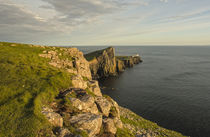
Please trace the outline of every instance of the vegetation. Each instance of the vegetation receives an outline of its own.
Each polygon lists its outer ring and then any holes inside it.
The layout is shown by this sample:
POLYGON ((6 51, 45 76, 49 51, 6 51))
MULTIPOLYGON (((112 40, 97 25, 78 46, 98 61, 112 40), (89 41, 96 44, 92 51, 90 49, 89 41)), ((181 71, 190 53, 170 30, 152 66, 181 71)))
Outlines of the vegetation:
POLYGON ((116 56, 116 59, 123 60, 129 60, 131 56, 116 56))
POLYGON ((124 124, 128 124, 132 125, 136 128, 142 129, 149 130, 153 132, 158 133, 158 136, 156 137, 184 137, 183 135, 177 132, 163 128, 157 125, 157 124, 147 120, 135 114, 131 113, 129 113, 129 118, 128 118, 121 116, 121 120, 124 124))
POLYGON ((55 98, 60 90, 66 89, 72 86, 71 80, 71 76, 72 75, 61 69, 58 69, 47 64, 49 60, 38 56, 45 50, 52 49, 49 47, 44 47, 34 46, 22 44, 9 43, 1 42, 0 45, 0 103, 0 136, 35 136, 42 129, 50 126, 41 113, 41 108, 43 104, 47 104, 55 98))
POLYGON ((135 137, 127 128, 123 128, 123 129, 118 128, 117 130, 116 137, 135 137))
POLYGON ((100 50, 89 53, 83 56, 86 58, 86 60, 90 61, 96 58, 102 54, 104 50, 105 49, 101 50, 100 50))

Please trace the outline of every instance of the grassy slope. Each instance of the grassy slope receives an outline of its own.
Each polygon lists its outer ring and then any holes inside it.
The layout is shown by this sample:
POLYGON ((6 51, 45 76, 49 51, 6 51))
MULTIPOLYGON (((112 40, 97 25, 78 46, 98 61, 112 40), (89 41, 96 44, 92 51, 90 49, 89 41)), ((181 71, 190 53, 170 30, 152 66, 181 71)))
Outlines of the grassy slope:
POLYGON ((39 56, 39 55, 44 49, 40 47, 30 47, 29 45, 19 44, 15 44, 18 46, 10 46, 14 44, 8 43, 2 43, 1 41, 0 46, 0 136, 35 136, 39 130, 43 128, 48 126, 48 123, 40 113, 41 106, 54 98, 58 94, 59 90, 67 88, 71 86, 71 75, 65 71, 52 67, 48 64, 48 60, 39 56))
POLYGON ((101 50, 100 50, 89 53, 85 55, 86 60, 90 61, 96 58, 102 54, 105 49, 101 50))

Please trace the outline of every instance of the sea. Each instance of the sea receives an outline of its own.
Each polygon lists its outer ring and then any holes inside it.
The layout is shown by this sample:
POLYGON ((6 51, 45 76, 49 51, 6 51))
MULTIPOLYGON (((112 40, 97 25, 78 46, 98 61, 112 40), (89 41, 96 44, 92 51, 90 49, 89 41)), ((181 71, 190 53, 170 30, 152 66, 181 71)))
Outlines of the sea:
MULTIPOLYGON (((143 63, 136 65, 132 68, 128 68, 125 72, 116 77, 110 77, 100 81, 100 85, 102 88, 102 92, 110 96, 122 106, 128 108, 144 118, 154 122, 165 128, 177 131, 187 136, 196 137, 210 137, 210 46, 114 46, 117 55, 131 55, 138 54, 143 58, 143 63)), ((82 46, 78 49, 86 53, 105 48, 104 46, 82 46)))

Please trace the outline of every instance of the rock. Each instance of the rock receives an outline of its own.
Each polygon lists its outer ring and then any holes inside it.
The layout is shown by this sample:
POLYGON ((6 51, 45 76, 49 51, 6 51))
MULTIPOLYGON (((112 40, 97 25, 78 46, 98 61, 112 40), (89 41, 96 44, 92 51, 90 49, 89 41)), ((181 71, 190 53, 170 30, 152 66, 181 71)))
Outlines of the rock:
POLYGON ((59 50, 63 52, 58 52, 58 50, 54 50, 56 49, 54 47, 53 50, 49 51, 43 51, 43 54, 41 54, 38 56, 51 59, 49 63, 51 65, 58 68, 62 68, 67 70, 70 73, 77 74, 75 75, 79 74, 84 77, 88 78, 90 80, 92 79, 91 72, 89 68, 89 64, 87 60, 84 57, 82 52, 81 52, 76 48, 60 48, 59 50))
POLYGON ((116 101, 115 101, 111 98, 109 98, 109 100, 114 108, 115 108, 117 117, 118 118, 120 119, 120 113, 119 106, 116 101))
POLYGON ((104 129, 105 132, 115 134, 117 132, 117 128, 115 126, 113 119, 107 118, 108 119, 103 119, 103 123, 104 129))
POLYGON ((96 97, 95 101, 97 106, 98 106, 99 110, 101 111, 104 116, 108 117, 109 115, 110 110, 111 106, 111 103, 104 97, 96 97))
POLYGON ((97 115, 89 113, 85 113, 83 114, 79 114, 75 116, 73 116, 70 120, 70 124, 71 124, 78 128, 78 129, 86 131, 89 137, 93 137, 94 136, 100 132, 100 130, 102 123, 102 117, 101 115, 97 115))
POLYGON ((115 135, 111 133, 105 133, 101 135, 99 136, 101 137, 115 137, 115 135))
POLYGON ((103 50, 93 52, 85 55, 86 59, 87 59, 89 60, 90 68, 92 75, 92 77, 96 79, 99 78, 111 76, 115 76, 117 74, 116 67, 115 50, 114 48, 110 47, 103 50), (90 60, 89 59, 92 56, 96 57, 90 60))
POLYGON ((49 108, 45 107, 43 107, 42 114, 45 115, 45 116, 52 125, 56 127, 62 127, 63 125, 63 119, 60 115, 60 114, 53 112, 53 110, 49 108))
POLYGON ((58 137, 72 137, 72 135, 70 131, 68 129, 64 128, 60 128, 58 131, 58 137))
POLYGON ((80 98, 80 100, 84 103, 82 105, 84 109, 85 110, 87 111, 85 112, 90 112, 94 114, 98 114, 98 109, 95 103, 95 101, 94 97, 93 97, 89 95, 86 95, 80 98))
POLYGON ((74 86, 74 88, 78 88, 85 89, 88 87, 87 84, 87 82, 83 80, 82 76, 80 75, 74 75, 76 76, 72 76, 72 83, 74 86))
POLYGON ((118 59, 116 60, 117 70, 118 74, 119 73, 124 71, 125 69, 125 67, 124 62, 118 59))
POLYGON ((78 109, 82 111, 83 112, 89 112, 94 114, 98 114, 99 113, 98 110, 97 106, 96 106, 94 98, 91 96, 86 94, 86 95, 83 96, 78 99, 79 98, 70 98, 71 101, 73 106, 78 109))
POLYGON ((111 47, 108 48, 90 53, 86 54, 85 57, 89 62, 90 70, 91 70, 92 76, 95 79, 97 79, 110 76, 115 76, 119 73, 124 71, 126 67, 133 67, 133 65, 142 62, 142 61, 139 55, 138 54, 134 56, 115 56, 115 49, 111 47))
POLYGON ((102 96, 102 94, 98 84, 98 81, 94 80, 90 81, 88 82, 90 83, 88 83, 90 87, 90 90, 97 96, 102 96))
POLYGON ((121 128, 122 129, 123 128, 123 124, 121 120, 120 119, 120 118, 115 117, 113 120, 115 125, 117 128, 121 128))

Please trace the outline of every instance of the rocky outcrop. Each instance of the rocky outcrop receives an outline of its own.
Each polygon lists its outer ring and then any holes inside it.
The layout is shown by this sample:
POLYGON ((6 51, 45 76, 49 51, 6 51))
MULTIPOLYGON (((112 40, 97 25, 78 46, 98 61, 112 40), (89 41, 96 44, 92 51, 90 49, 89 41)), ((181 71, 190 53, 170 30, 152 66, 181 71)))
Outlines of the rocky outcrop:
POLYGON ((108 48, 103 50, 97 51, 94 52, 86 55, 85 56, 87 59, 91 57, 94 57, 91 59, 89 59, 90 68, 92 75, 93 78, 98 78, 102 77, 115 76, 116 74, 116 65, 115 52, 114 48, 110 47, 108 48))
POLYGON ((101 112, 104 116, 108 117, 110 112, 111 107, 111 103, 104 97, 97 97, 96 100, 95 100, 98 107, 101 112))
POLYGON ((90 81, 88 83, 91 91, 97 96, 102 96, 101 90, 100 90, 99 86, 98 81, 94 80, 90 81))
POLYGON ((136 56, 119 56, 115 57, 118 58, 116 59, 122 61, 124 65, 125 69, 127 66, 128 68, 132 67, 136 64, 138 64, 142 62, 141 57, 138 55, 134 55, 136 56))
POLYGON ((43 51, 43 54, 38 55, 45 58, 49 58, 50 60, 49 64, 55 67, 64 69, 71 73, 78 75, 76 74, 78 74, 89 79, 92 79, 88 61, 84 58, 83 53, 76 48, 58 48, 52 47, 51 50, 47 50, 43 51))
POLYGON ((63 125, 63 119, 60 115, 60 114, 54 112, 51 108, 45 107, 43 107, 42 114, 45 115, 48 120, 53 126, 58 127, 62 127, 63 125))
POLYGON ((76 75, 72 76, 72 83, 74 86, 74 88, 86 89, 88 86, 87 87, 87 82, 83 80, 82 76, 80 75, 76 75))
POLYGON ((114 120, 110 118, 106 118, 108 119, 103 119, 104 129, 105 132, 109 133, 116 134, 117 130, 116 126, 115 125, 114 120))
POLYGON ((86 131, 89 137, 92 137, 100 132, 101 127, 102 123, 102 117, 101 115, 97 115, 89 113, 83 113, 85 114, 81 114, 73 116, 70 120, 70 123, 79 129, 86 131))
POLYGON ((92 76, 95 79, 97 79, 110 76, 115 76, 124 71, 126 67, 133 67, 133 65, 142 62, 140 57, 138 56, 115 56, 115 49, 111 47, 110 47, 103 50, 96 51, 85 55, 86 59, 89 60, 90 70, 91 70, 92 76))

